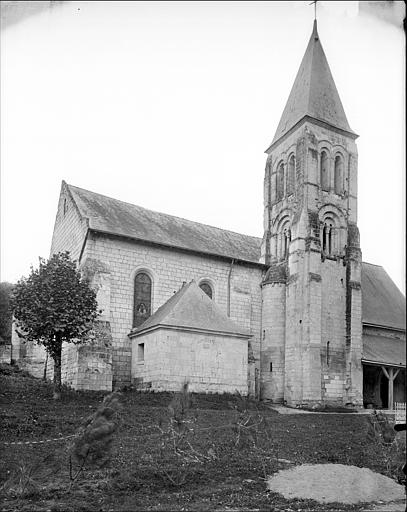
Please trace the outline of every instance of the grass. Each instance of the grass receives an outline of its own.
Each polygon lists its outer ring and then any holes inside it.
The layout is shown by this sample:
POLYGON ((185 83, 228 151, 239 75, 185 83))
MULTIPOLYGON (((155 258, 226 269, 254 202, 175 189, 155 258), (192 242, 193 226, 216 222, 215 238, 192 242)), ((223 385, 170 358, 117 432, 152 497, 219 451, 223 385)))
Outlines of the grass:
MULTIPOLYGON (((110 464, 103 469, 87 468, 71 486, 69 479, 68 454, 69 440, 39 444, 4 445, 4 442, 35 441, 72 435, 90 414, 94 413, 104 399, 105 393, 65 390, 61 402, 53 402, 51 385, 5 366, 0 373, 1 424, 0 441, 2 456, 0 464, 0 482, 3 486, 1 511, 50 511, 205 510, 239 510, 312 511, 328 511, 327 507, 308 500, 288 500, 266 490, 265 475, 290 467, 283 459, 295 465, 306 463, 338 463, 365 467, 386 474, 389 470, 374 438, 367 436, 370 427, 367 416, 333 414, 280 415, 264 405, 248 402, 246 412, 238 412, 243 402, 234 396, 193 395, 192 415, 196 434, 189 439, 195 451, 203 456, 192 462, 186 461, 160 445, 164 439, 158 427, 168 424, 168 406, 175 396, 171 393, 143 393, 128 391, 123 393, 120 426, 114 437, 110 464), (268 425, 260 430, 256 449, 248 436, 242 436, 236 447, 236 421, 244 417, 263 417, 268 425), (176 486, 167 476, 177 476, 181 470, 186 476, 184 485, 176 486)), ((362 506, 338 505, 328 510, 362 510, 362 506)))

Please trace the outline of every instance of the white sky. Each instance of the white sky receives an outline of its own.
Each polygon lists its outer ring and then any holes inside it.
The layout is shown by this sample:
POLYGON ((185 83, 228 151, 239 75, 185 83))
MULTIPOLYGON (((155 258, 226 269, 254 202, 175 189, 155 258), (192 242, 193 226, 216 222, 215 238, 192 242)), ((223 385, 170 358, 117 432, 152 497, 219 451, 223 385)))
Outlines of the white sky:
MULTIPOLYGON (((263 181, 266 156, 264 152, 272 140, 312 30, 313 8, 308 2, 65 2, 6 28, 1 35, 1 279, 15 282, 38 263, 38 256, 48 257, 62 178, 68 183, 151 209, 258 237, 263 235, 263 181)), ((351 127, 359 136, 359 224, 363 260, 382 265, 401 289, 405 290, 404 34, 401 27, 358 12, 357 2, 328 2, 318 2, 318 31, 351 127)))

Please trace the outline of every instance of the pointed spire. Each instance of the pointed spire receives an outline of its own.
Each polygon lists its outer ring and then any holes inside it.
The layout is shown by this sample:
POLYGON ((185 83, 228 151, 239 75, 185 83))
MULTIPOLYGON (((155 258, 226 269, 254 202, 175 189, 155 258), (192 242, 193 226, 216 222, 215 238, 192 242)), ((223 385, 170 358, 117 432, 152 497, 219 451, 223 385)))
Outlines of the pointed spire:
POLYGON ((317 29, 317 20, 315 19, 313 25, 313 29, 310 39, 281 118, 272 143, 273 145, 301 120, 306 116, 325 123, 333 127, 346 132, 353 138, 357 137, 350 127, 331 73, 325 54, 320 41, 317 29))
POLYGON ((317 21, 318 20, 314 19, 313 26, 313 30, 311 38, 312 36, 316 42, 319 38, 317 30, 317 21))

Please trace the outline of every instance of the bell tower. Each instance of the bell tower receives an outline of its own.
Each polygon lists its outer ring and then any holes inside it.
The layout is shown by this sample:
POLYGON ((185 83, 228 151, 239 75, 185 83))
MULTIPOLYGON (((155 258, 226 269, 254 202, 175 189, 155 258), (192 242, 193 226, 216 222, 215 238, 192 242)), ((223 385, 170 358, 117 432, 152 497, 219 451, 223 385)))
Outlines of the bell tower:
POLYGON ((262 261, 270 266, 262 285, 263 299, 263 323, 261 347, 261 397, 294 405, 310 405, 318 403, 360 404, 362 399, 362 372, 361 361, 362 339, 361 304, 361 255, 357 222, 357 148, 355 142, 357 136, 350 128, 318 34, 316 21, 298 72, 273 140, 268 149, 264 183, 264 232, 261 255, 262 261))

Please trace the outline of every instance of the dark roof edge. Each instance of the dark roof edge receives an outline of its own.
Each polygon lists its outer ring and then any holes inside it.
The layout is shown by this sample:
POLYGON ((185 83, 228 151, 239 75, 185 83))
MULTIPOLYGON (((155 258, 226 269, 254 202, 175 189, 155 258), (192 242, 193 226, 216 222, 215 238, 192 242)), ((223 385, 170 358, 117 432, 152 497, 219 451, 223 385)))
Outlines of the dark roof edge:
POLYGON ((405 333, 406 332, 406 328, 397 327, 384 325, 370 323, 368 322, 364 322, 362 319, 362 322, 363 326, 380 328, 389 330, 394 331, 405 333))
POLYGON ((389 363, 378 361, 376 361, 370 360, 363 358, 361 359, 362 363, 368 363, 374 365, 387 366, 391 367, 395 367, 406 368, 406 365, 401 363, 398 364, 394 363, 389 363))
POLYGON ((307 121, 313 122, 318 125, 335 131, 340 134, 348 136, 354 140, 360 136, 353 132, 348 131, 335 126, 327 122, 313 117, 308 115, 305 115, 295 123, 286 133, 282 135, 269 146, 265 152, 266 154, 273 149, 290 135, 298 128, 307 121))
POLYGON ((197 328, 182 326, 175 326, 163 323, 160 323, 145 329, 130 331, 128 335, 129 338, 135 338, 143 334, 146 334, 155 330, 162 328, 173 330, 196 333, 208 333, 214 335, 219 335, 223 336, 236 337, 240 338, 245 339, 251 338, 253 335, 249 333, 245 334, 226 331, 213 330, 209 329, 197 328))
POLYGON ((237 262, 248 264, 262 268, 268 268, 268 265, 258 262, 250 260, 246 260, 232 256, 228 256, 214 253, 190 249, 188 248, 153 241, 112 232, 90 227, 89 231, 96 233, 129 240, 141 242, 147 245, 150 245, 163 247, 178 250, 178 251, 208 256, 229 261, 233 260, 237 262))

